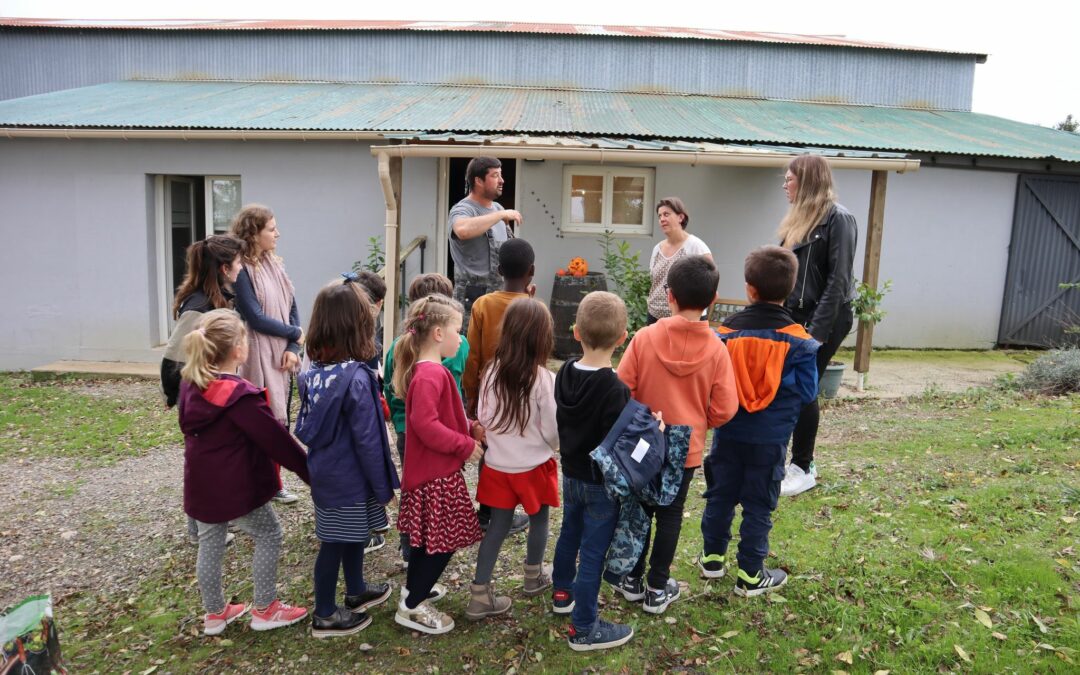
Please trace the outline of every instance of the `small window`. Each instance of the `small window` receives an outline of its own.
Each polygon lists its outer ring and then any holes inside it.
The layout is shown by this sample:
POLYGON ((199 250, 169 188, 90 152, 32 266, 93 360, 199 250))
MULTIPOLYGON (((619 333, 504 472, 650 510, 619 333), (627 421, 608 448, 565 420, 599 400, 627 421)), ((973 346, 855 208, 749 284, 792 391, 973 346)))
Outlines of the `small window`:
POLYGON ((206 222, 212 225, 211 234, 225 234, 229 232, 232 219, 241 210, 241 182, 239 176, 206 176, 205 180, 206 208, 206 222))
POLYGON ((650 235, 652 231, 652 218, 653 186, 655 170, 651 168, 605 167, 578 165, 566 165, 564 169, 562 232, 599 233, 609 229, 618 234, 633 234, 650 235))

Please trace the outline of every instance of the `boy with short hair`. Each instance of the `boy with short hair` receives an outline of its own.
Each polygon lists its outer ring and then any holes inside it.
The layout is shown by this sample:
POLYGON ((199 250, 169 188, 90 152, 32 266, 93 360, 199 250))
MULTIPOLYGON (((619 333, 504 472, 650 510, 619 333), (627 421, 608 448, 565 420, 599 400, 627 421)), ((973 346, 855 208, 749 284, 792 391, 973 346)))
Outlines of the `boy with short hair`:
POLYGON ((553 576, 553 611, 557 614, 570 614, 572 623, 568 639, 569 646, 576 651, 603 649, 625 644, 634 635, 631 627, 607 622, 598 618, 598 598, 605 558, 616 528, 620 506, 605 491, 601 474, 590 456, 591 451, 600 445, 630 399, 630 391, 612 370, 612 353, 626 340, 627 314, 623 300, 611 293, 598 291, 585 295, 577 309, 574 337, 582 344, 583 356, 568 359, 557 374, 555 387, 556 411, 563 478, 563 519, 555 550, 553 576))
POLYGON ((467 339, 470 349, 462 380, 465 393, 466 408, 470 419, 475 419, 481 376, 486 365, 493 357, 501 336, 501 322, 508 306, 516 299, 529 296, 529 286, 535 272, 535 256, 532 246, 524 239, 514 238, 503 243, 498 252, 499 261, 498 272, 503 280, 503 289, 482 295, 473 303, 467 333, 467 339))
POLYGON ((714 432, 713 446, 704 464, 710 480, 701 526, 705 548, 697 562, 705 578, 723 577, 736 504, 742 504, 743 512, 737 558, 738 568, 735 593, 746 597, 769 593, 787 582, 786 572, 765 568, 772 511, 776 509, 784 467, 787 446, 802 407, 816 398, 818 386, 816 355, 820 345, 791 316, 783 304, 795 284, 798 262, 791 250, 776 246, 763 246, 749 253, 744 266, 747 298, 753 304, 727 318, 718 331, 732 358, 740 409, 729 423, 714 432))
POLYGON ((375 336, 376 354, 366 363, 377 375, 380 371, 382 351, 382 342, 378 318, 383 306, 387 289, 385 282, 381 276, 368 270, 363 270, 358 273, 349 273, 342 275, 348 280, 357 282, 366 292, 375 321, 375 336))
POLYGON ((706 432, 725 423, 735 415, 738 404, 730 358, 723 343, 700 317, 714 300, 719 279, 716 267, 707 256, 688 256, 675 262, 668 272, 668 302, 673 315, 638 331, 628 346, 618 368, 618 376, 629 388, 633 398, 662 414, 666 425, 691 425, 692 431, 682 484, 675 499, 667 506, 646 506, 646 511, 656 522, 651 552, 647 541, 637 564, 630 574, 622 577, 605 577, 630 601, 642 601, 645 612, 660 614, 681 595, 678 582, 670 577, 670 568, 674 558, 682 525, 684 504, 695 471, 701 464, 706 432), (648 577, 643 579, 647 561, 649 565, 648 577))

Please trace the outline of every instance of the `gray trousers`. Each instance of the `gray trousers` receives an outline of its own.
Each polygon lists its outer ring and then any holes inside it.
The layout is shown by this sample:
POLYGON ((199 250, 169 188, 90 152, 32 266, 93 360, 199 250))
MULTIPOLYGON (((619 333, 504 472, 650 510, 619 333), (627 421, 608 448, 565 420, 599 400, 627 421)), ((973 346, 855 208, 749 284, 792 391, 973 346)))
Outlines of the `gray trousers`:
MULTIPOLYGON (((476 571, 474 579, 474 584, 483 585, 490 583, 501 547, 508 535, 512 525, 515 509, 504 509, 492 508, 489 525, 478 551, 476 571)), ((549 507, 543 504, 539 511, 529 517, 530 521, 527 541, 526 564, 533 565, 542 563, 548 539, 549 519, 549 507)))
POLYGON ((230 523, 252 536, 255 542, 253 561, 254 591, 254 600, 256 608, 266 608, 276 597, 276 575, 282 540, 282 531, 276 514, 270 502, 241 517, 229 522, 209 523, 197 521, 199 547, 196 573, 205 611, 211 614, 221 613, 225 608, 226 601, 222 588, 222 563, 226 547, 226 538, 230 523))

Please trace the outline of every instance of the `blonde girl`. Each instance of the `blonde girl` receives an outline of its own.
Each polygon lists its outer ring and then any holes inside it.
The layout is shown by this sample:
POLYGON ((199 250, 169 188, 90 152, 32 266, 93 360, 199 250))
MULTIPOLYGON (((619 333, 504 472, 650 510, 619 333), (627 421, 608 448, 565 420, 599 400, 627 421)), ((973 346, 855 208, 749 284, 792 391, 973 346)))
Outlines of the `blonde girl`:
POLYGON ((394 391, 405 401, 406 445, 398 529, 409 538, 410 552, 407 579, 395 617, 396 622, 408 628, 430 634, 446 633, 455 627, 451 617, 435 609, 429 596, 455 551, 473 544, 483 537, 462 472, 465 463, 482 458, 482 427, 467 420, 458 388, 451 373, 440 361, 457 353, 461 339, 462 309, 459 303, 441 295, 432 295, 413 302, 395 351, 394 391))
POLYGON ((304 482, 309 482, 305 452, 273 415, 264 392, 234 373, 248 356, 248 334, 236 311, 219 309, 207 313, 198 327, 184 338, 185 361, 178 404, 180 427, 185 436, 184 505, 186 513, 196 520, 198 541, 197 577, 204 608, 204 634, 219 635, 227 625, 249 611, 244 603, 227 604, 222 588, 222 563, 229 521, 254 538, 254 599, 251 626, 256 631, 268 630, 297 623, 307 615, 306 609, 289 606, 276 598, 276 571, 283 533, 270 502, 279 489, 275 462, 296 473, 304 482))

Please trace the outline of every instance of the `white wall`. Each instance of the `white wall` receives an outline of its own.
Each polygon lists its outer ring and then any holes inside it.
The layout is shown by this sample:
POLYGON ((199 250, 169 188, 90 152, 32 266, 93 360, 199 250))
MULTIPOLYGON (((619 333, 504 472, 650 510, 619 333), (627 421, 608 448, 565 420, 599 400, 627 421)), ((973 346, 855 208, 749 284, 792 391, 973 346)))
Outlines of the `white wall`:
MULTIPOLYGON (((1001 308, 1015 195, 1016 173, 925 168, 911 174, 889 174, 880 278, 893 280, 893 289, 883 302, 888 317, 875 329, 875 345, 917 348, 990 348, 995 344, 1001 308)), ((775 230, 787 207, 780 170, 668 165, 656 168, 656 197, 679 195, 691 213, 690 231, 705 240, 712 250, 720 272, 720 295, 727 297, 743 297, 742 265, 745 255, 752 247, 775 242, 775 230)), ((560 234, 557 226, 561 211, 562 163, 558 162, 524 163, 521 206, 526 224, 521 234, 537 248, 537 293, 549 299, 554 272, 576 254, 586 257, 593 269, 600 269, 601 251, 594 235, 560 234)), ((835 178, 840 201, 852 211, 860 226, 855 266, 856 275, 861 277, 869 199, 870 171, 836 171, 835 178)), ((646 264, 651 247, 661 239, 656 225, 652 236, 627 237, 646 264)))
MULTIPOLYGON (((244 202, 263 202, 275 210, 282 234, 278 250, 295 285, 302 320, 306 323, 317 288, 366 256, 368 237, 382 234, 385 214, 376 163, 367 144, 351 142, 285 142, 75 141, 36 140, 0 141, 0 285, 5 289, 0 300, 0 369, 29 368, 58 359, 157 361, 158 325, 156 234, 149 176, 157 174, 199 175, 214 174, 241 175, 244 202)), ((434 160, 407 161, 404 176, 403 240, 419 225, 434 223, 434 160)))
MULTIPOLYGON (((306 323, 317 288, 367 255, 368 237, 383 234, 384 206, 375 163, 367 144, 350 142, 76 141, 26 139, 0 141, 0 285, 0 369, 28 368, 57 359, 159 360, 156 235, 150 175, 241 175, 244 202, 265 202, 275 210, 282 233, 278 249, 295 284, 302 320, 306 323)), ((889 177, 881 279, 893 279, 894 289, 883 304, 889 315, 874 333, 877 346, 984 348, 992 347, 998 330, 1011 229, 1016 173, 925 168, 915 173, 889 177)), ((655 196, 680 195, 692 214, 690 229, 711 246, 721 273, 720 294, 741 297, 743 256, 754 246, 774 242, 775 229, 786 208, 779 169, 671 166, 657 167, 655 196)), ((594 269, 600 268, 600 247, 593 235, 560 235, 562 163, 522 162, 518 201, 526 221, 521 234, 536 247, 538 296, 549 300, 555 271, 576 254, 587 258, 594 269)), ((429 235, 426 270, 436 269, 437 160, 407 159, 403 169, 403 246, 419 233, 429 235)), ((861 273, 870 180, 868 171, 836 173, 839 197, 860 222, 860 242, 855 268, 861 273)), ((645 262, 660 234, 630 238, 645 262)), ((420 270, 415 256, 407 268, 407 279, 420 270)))

